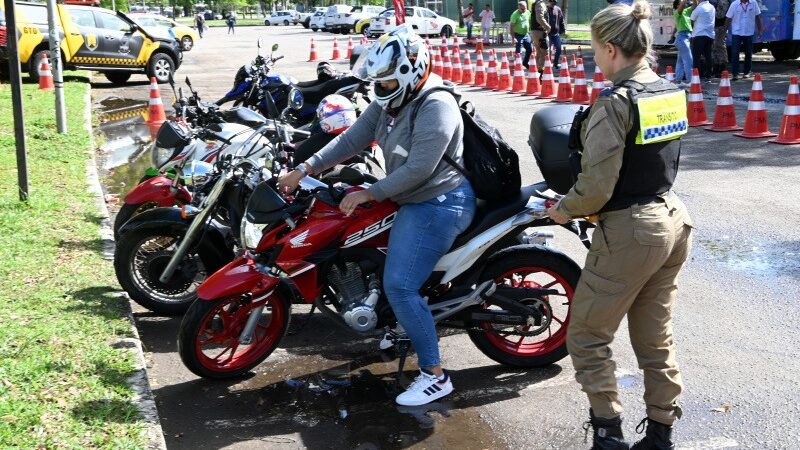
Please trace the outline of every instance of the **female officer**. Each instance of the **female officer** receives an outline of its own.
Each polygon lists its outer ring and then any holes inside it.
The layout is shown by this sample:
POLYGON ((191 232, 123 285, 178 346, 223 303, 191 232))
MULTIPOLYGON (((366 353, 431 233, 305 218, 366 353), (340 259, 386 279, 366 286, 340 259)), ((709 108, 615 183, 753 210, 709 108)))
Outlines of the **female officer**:
POLYGON ((430 55, 423 41, 408 28, 403 26, 379 39, 353 68, 357 73, 362 62, 368 78, 375 82, 375 99, 353 125, 293 171, 278 180, 282 187, 294 189, 305 175, 320 172, 354 156, 375 139, 383 150, 387 175, 367 189, 349 194, 340 202, 340 210, 350 216, 360 204, 390 199, 401 205, 391 229, 384 271, 383 287, 394 313, 417 352, 421 374, 410 387, 396 398, 398 404, 408 406, 427 404, 452 392, 453 386, 446 372, 441 368, 437 336, 432 314, 418 291, 431 274, 438 260, 448 251, 458 234, 465 230, 474 216, 476 205, 475 195, 468 181, 451 165, 442 160, 445 154, 462 164, 463 123, 454 95, 445 91, 429 93, 417 110, 413 126, 411 116, 421 93, 442 83, 440 78, 430 74, 430 55))
POLYGON ((620 416, 622 412, 609 345, 623 317, 627 315, 631 342, 644 376, 647 417, 647 434, 633 448, 674 448, 671 439, 672 423, 682 415, 676 400, 683 389, 672 335, 672 311, 676 297, 676 278, 690 251, 692 224, 683 204, 670 190, 677 172, 681 137, 687 130, 685 94, 652 72, 648 63, 653 37, 649 22, 650 8, 644 1, 632 5, 615 4, 599 12, 590 23, 595 61, 615 86, 604 91, 586 115, 576 118, 582 146, 581 173, 572 189, 548 213, 559 224, 578 217, 599 215, 599 221, 573 301, 567 344, 576 370, 576 378, 590 401, 590 420, 587 426, 594 428, 594 449, 628 449, 622 434, 620 416))

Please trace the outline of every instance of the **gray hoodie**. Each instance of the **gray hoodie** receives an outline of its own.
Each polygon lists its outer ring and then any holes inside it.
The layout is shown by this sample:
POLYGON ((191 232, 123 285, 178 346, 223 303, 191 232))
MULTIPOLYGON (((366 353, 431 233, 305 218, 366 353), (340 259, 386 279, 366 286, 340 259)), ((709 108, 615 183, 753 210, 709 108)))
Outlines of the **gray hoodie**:
POLYGON ((394 119, 376 102, 371 103, 353 126, 337 137, 306 161, 317 173, 355 156, 375 139, 383 150, 387 176, 371 186, 369 190, 378 201, 388 198, 400 204, 423 202, 444 194, 459 186, 464 180, 464 176, 441 158, 446 153, 463 166, 462 152, 463 125, 457 101, 452 94, 443 91, 431 93, 417 111, 412 134, 410 116, 422 92, 435 86, 443 86, 442 79, 432 73, 417 97, 402 108, 394 119))

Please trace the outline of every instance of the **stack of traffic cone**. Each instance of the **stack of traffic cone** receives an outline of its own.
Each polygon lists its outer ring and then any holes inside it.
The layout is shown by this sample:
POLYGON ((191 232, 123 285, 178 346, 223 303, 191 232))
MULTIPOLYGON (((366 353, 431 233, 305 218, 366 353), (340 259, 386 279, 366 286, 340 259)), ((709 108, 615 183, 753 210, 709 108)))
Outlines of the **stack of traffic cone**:
POLYGON ((778 135, 776 139, 769 140, 768 142, 787 145, 800 143, 800 90, 798 87, 798 76, 792 76, 790 82, 784 113, 778 135))
POLYGON ((450 57, 448 50, 445 45, 442 49, 443 58, 442 77, 445 80, 450 80, 452 73, 452 65, 450 57))
POLYGON ((54 82, 47 54, 45 54, 42 60, 38 71, 39 75, 39 90, 50 91, 54 90, 54 82))
POLYGON ((595 65, 594 77, 593 82, 591 94, 590 104, 594 104, 594 103, 599 95, 605 88, 605 79, 603 74, 598 65, 595 65))
POLYGON ((314 38, 311 38, 310 51, 309 62, 315 62, 318 60, 316 47, 315 43, 314 38))
POLYGON ((452 63, 451 81, 455 83, 462 83, 462 68, 461 64, 460 51, 458 45, 454 45, 453 47, 451 59, 452 63))
POLYGON ((687 99, 687 114, 689 122, 689 126, 692 127, 707 125, 711 123, 708 119, 705 108, 702 89, 698 69, 694 67, 689 93, 687 99))
POLYGON ((577 58, 577 65, 575 77, 575 88, 572 101, 573 103, 586 105, 590 103, 590 99, 585 76, 585 71, 582 58, 577 58))
POLYGON ((147 121, 148 125, 159 125, 166 120, 165 109, 161 97, 157 81, 155 77, 151 77, 149 106, 148 109, 148 119, 147 121))
POLYGON ((486 74, 483 62, 483 52, 476 51, 476 64, 474 80, 474 85, 483 87, 486 83, 486 74))
POLYGON ((572 98, 572 90, 569 73, 568 65, 566 57, 562 57, 558 87, 557 96, 553 101, 563 103, 571 102, 572 98))
POLYGON ((442 69, 443 69, 440 55, 438 52, 434 52, 433 56, 432 71, 437 75, 442 76, 442 69))
POLYGON ((528 71, 528 76, 526 90, 525 95, 538 95, 541 89, 539 77, 540 76, 534 57, 531 61, 528 71))
POLYGON ((340 52, 338 47, 338 43, 336 38, 334 38, 333 43, 333 48, 331 60, 337 60, 341 58, 340 52))
POLYGON ((352 55, 353 50, 353 46, 352 37, 348 37, 348 44, 347 48, 346 59, 350 59, 352 55))
POLYGON ((467 49, 464 53, 465 58, 463 62, 461 84, 473 84, 474 80, 473 70, 472 65, 471 58, 467 49))
POLYGON ((496 59, 494 50, 492 49, 489 53, 489 60, 487 73, 486 88, 491 89, 497 89, 499 84, 496 59))
POLYGON ((723 71, 720 81, 719 91, 715 109, 714 118, 712 126, 706 128, 706 130, 715 132, 736 131, 743 130, 737 124, 728 71, 723 71))
POLYGON ((552 68, 552 64, 549 55, 545 55, 545 62, 541 79, 541 92, 538 98, 553 98, 555 95, 555 86, 553 73, 552 68))
POLYGON ((765 99, 762 84, 762 79, 760 73, 755 74, 748 106, 743 132, 733 134, 736 136, 747 138, 754 138, 773 137, 778 135, 769 131, 765 107, 765 99))
POLYGON ((525 78, 522 63, 521 55, 517 52, 515 60, 515 65, 513 75, 512 87, 511 91, 516 93, 520 93, 525 92, 525 78))
POLYGON ((501 61, 501 65, 499 73, 499 79, 498 86, 496 90, 505 91, 509 90, 511 86, 511 75, 510 71, 509 64, 506 52, 501 52, 502 57, 501 61))
POLYGON ((667 66, 666 73, 666 77, 665 75, 666 80, 674 84, 676 83, 675 75, 672 66, 667 66))
POLYGON ((574 80, 577 69, 577 63, 575 54, 574 53, 570 55, 569 68, 569 74, 570 80, 574 80))

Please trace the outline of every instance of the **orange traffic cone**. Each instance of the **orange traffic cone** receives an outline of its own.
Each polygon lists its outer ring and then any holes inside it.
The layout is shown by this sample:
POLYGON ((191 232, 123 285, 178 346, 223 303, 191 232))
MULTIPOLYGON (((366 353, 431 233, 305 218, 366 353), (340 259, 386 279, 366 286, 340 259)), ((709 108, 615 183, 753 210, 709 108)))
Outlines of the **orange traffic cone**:
POLYGON ((50 91, 54 90, 54 83, 52 73, 49 62, 47 54, 45 54, 42 60, 38 71, 39 75, 39 90, 50 91))
POLYGON ((482 37, 481 39, 478 39, 476 43, 476 52, 480 54, 482 54, 484 50, 484 45, 482 37))
POLYGON ((769 140, 768 142, 787 145, 800 143, 800 90, 798 87, 798 76, 792 76, 790 82, 784 113, 777 138, 769 140))
POLYGON ((588 105, 590 101, 589 93, 585 76, 585 71, 582 58, 578 58, 575 79, 575 86, 572 103, 588 105))
POLYGON ((599 67, 599 65, 595 65, 595 68, 593 82, 590 101, 590 104, 594 104, 594 103, 599 95, 605 88, 605 79, 603 74, 599 67))
POLYGON ((651 65, 651 70, 657 74, 658 74, 659 68, 659 64, 657 60, 651 65))
POLYGON ((577 53, 578 60, 579 59, 583 59, 582 51, 581 46, 578 46, 577 53))
POLYGON ((442 46, 443 59, 442 78, 445 80, 451 80, 452 70, 452 65, 450 57, 446 46, 442 46))
MULTIPOLYGON (((364 45, 368 44, 368 38, 366 36, 362 36, 360 40, 360 45, 364 45)), ((430 46, 428 42, 428 46, 430 49, 430 46)))
POLYGON ((338 47, 338 43, 336 38, 334 38, 333 43, 333 48, 331 60, 337 60, 341 58, 340 52, 338 47))
POLYGON ((486 88, 491 89, 497 89, 499 84, 499 80, 497 70, 497 64, 495 55, 495 51, 492 49, 489 53, 489 60, 487 74, 486 88))
POLYGON ((528 75, 526 88, 525 95, 539 95, 541 88, 540 82, 539 78, 540 76, 534 57, 531 61, 528 71, 528 75))
POLYGON ((346 59, 350 59, 352 55, 353 47, 352 37, 348 37, 348 44, 347 48, 346 59))
POLYGON ((499 81, 498 86, 496 90, 503 91, 507 91, 511 86, 511 75, 509 67, 509 64, 506 52, 501 52, 502 57, 501 61, 501 65, 499 73, 499 81))
POLYGON ((460 51, 458 45, 454 45, 452 51, 451 59, 452 63, 451 81, 455 83, 462 83, 462 69, 461 64, 460 51))
POLYGON ((318 60, 317 51, 314 38, 312 36, 310 46, 310 51, 309 62, 315 62, 318 60))
POLYGON ((437 75, 442 76, 442 70, 443 68, 440 54, 438 52, 434 52, 433 55, 432 71, 437 75))
POLYGON ((474 81, 474 85, 482 87, 486 84, 486 73, 485 68, 483 62, 483 52, 476 51, 476 63, 474 81))
POLYGON ((521 55, 517 52, 515 60, 515 65, 513 74, 513 78, 512 87, 511 91, 517 93, 521 93, 525 92, 525 76, 522 64, 521 55))
POLYGON ((773 137, 778 135, 769 131, 765 107, 765 99, 762 84, 762 79, 760 73, 755 74, 750 98, 748 104, 748 108, 744 125, 744 131, 740 133, 736 133, 733 135, 745 138, 754 138, 773 137))
POLYGON ((687 97, 687 114, 690 127, 702 126, 711 124, 707 117, 704 102, 702 89, 698 69, 694 67, 689 93, 687 97))
POLYGON ((555 95, 555 86, 551 60, 549 55, 545 55, 545 62, 541 79, 541 92, 538 98, 553 98, 555 95))
POLYGON ((723 71, 720 81, 720 86, 714 114, 714 120, 712 125, 705 130, 718 132, 743 130, 737 124, 728 71, 723 71))
POLYGON ((577 66, 576 57, 574 53, 570 55, 569 68, 569 74, 570 80, 574 80, 577 69, 577 66))
POLYGON ((665 78, 666 80, 675 84, 676 82, 674 71, 672 66, 667 66, 665 78))
POLYGON ((165 110, 161 97, 157 81, 155 77, 151 77, 150 94, 147 123, 150 125, 162 124, 166 119, 165 110))
POLYGON ((463 62, 461 84, 473 84, 474 78, 472 64, 468 49, 464 53, 465 58, 463 62))
POLYGON ((558 87, 557 96, 553 101, 563 103, 571 102, 572 98, 572 88, 570 80, 568 65, 566 56, 562 58, 558 87))

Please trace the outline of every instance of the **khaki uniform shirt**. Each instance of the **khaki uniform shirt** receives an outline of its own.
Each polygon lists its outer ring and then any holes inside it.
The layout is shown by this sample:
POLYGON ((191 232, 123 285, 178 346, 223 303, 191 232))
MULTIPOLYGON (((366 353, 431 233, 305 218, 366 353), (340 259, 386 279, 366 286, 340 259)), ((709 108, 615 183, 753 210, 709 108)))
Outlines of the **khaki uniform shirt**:
POLYGON ((539 1, 535 1, 533 4, 533 13, 534 19, 543 29, 545 33, 549 33, 551 28, 547 16, 548 10, 544 0, 539 1))
MULTIPOLYGON (((627 88, 619 87, 612 94, 600 96, 592 107, 589 116, 582 124, 581 139, 584 147, 581 162, 582 171, 575 184, 559 203, 558 211, 573 217, 582 217, 596 214, 608 201, 611 197, 618 179, 622 164, 626 138, 633 126, 634 115, 631 104, 627 97, 627 88)), ((659 77, 650 68, 645 60, 621 70, 609 78, 615 85, 626 80, 634 80, 643 84, 656 81, 659 77)))

